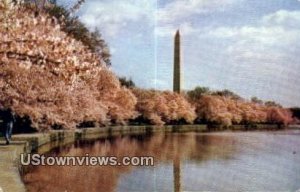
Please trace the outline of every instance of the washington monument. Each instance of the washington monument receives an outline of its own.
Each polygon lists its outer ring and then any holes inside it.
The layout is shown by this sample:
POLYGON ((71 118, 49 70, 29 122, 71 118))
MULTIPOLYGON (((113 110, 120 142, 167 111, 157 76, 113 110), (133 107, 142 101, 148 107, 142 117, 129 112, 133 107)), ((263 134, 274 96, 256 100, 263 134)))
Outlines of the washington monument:
POLYGON ((180 93, 182 88, 181 83, 181 64, 180 41, 180 33, 178 29, 175 36, 174 45, 174 66, 173 83, 173 92, 175 92, 180 93))

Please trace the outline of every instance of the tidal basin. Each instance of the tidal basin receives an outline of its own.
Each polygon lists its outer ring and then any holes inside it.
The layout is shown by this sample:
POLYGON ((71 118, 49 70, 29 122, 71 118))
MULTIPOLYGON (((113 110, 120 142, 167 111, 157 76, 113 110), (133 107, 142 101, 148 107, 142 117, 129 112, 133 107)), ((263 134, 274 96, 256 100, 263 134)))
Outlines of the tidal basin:
POLYGON ((29 167, 29 172, 22 177, 28 191, 100 191, 146 191, 297 191, 300 187, 300 130, 283 130, 281 131, 228 132, 198 133, 158 133, 142 135, 120 136, 95 140, 79 140, 72 144, 58 147, 49 152, 45 156, 83 156, 87 154, 96 156, 119 157, 130 156, 134 157, 149 156, 154 157, 154 166, 33 166, 29 167))

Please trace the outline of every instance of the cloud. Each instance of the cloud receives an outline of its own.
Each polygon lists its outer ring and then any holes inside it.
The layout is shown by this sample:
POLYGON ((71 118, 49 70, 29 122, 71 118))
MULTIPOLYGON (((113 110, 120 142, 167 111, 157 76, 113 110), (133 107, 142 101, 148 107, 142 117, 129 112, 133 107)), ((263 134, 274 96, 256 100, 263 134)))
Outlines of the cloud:
POLYGON ((295 46, 295 42, 298 42, 300 39, 300 11, 291 11, 281 10, 274 13, 265 16, 255 25, 247 25, 239 27, 224 27, 214 28, 209 31, 207 35, 212 36, 221 40, 230 40, 232 43, 228 50, 232 55, 234 50, 246 53, 248 60, 252 55, 255 59, 257 54, 252 54, 249 52, 264 52, 268 55, 272 53, 277 52, 278 55, 282 55, 294 49, 298 49, 300 46, 295 46))
MULTIPOLYGON (((200 29, 194 26, 195 25, 191 22, 191 18, 196 17, 199 15, 216 11, 221 11, 237 2, 237 0, 221 0, 223 1, 217 0, 175 0, 163 6, 159 6, 156 13, 157 15, 156 20, 157 18, 156 25, 156 34, 162 37, 169 36, 173 35, 176 30, 179 29, 186 36, 194 34, 199 33, 200 29)), ((240 2, 244 0, 239 0, 240 2)))
POLYGON ((198 33, 200 30, 195 27, 189 22, 183 22, 182 24, 176 25, 158 25, 155 29, 156 36, 157 35, 161 37, 169 37, 174 35, 177 30, 180 30, 180 33, 185 36, 187 36, 193 34, 198 33))
POLYGON ((183 21, 191 16, 212 11, 221 10, 237 1, 238 0, 222 0, 221 2, 218 0, 178 0, 172 1, 161 7, 157 6, 160 1, 152 0, 129 0, 125 1, 119 0, 104 0, 100 1, 92 0, 84 4, 80 11, 80 20, 86 24, 89 28, 93 29, 97 27, 103 32, 103 34, 109 37, 113 37, 129 25, 133 23, 137 23, 140 25, 150 26, 155 29, 157 35, 162 36, 169 35, 179 28, 186 36, 197 32, 197 30, 190 21, 183 21))
POLYGON ((299 59, 300 46, 298 43, 300 40, 300 11, 294 11, 280 10, 264 16, 254 24, 235 27, 224 26, 210 29, 207 33, 201 34, 201 38, 209 38, 220 42, 220 53, 224 59, 223 64, 236 75, 232 82, 233 84, 239 78, 239 84, 249 84, 246 89, 240 88, 243 92, 247 92, 251 89, 253 93, 257 89, 261 91, 256 92, 265 98, 275 97, 278 101, 289 105, 293 101, 289 101, 290 95, 300 91, 300 82, 298 73, 300 69, 300 57, 299 59), (255 83, 255 87, 251 88, 251 83, 255 83))
POLYGON ((269 25, 278 25, 290 28, 299 28, 300 26, 300 11, 294 11, 280 10, 276 12, 265 16, 264 16, 262 20, 262 23, 268 26, 269 25))
POLYGON ((80 20, 84 22, 89 28, 93 29, 98 26, 103 33, 108 36, 114 36, 130 23, 135 22, 139 22, 148 25, 152 23, 154 24, 155 8, 155 2, 146 0, 129 0, 125 1, 115 0, 110 0, 112 1, 107 0, 99 1, 94 0, 86 3, 82 8, 80 12, 80 20))
POLYGON ((298 29, 294 29, 286 28, 283 26, 273 26, 271 25, 267 26, 254 26, 232 27, 234 28, 228 27, 222 27, 214 29, 208 33, 218 38, 222 38, 224 39, 229 38, 240 41, 247 42, 251 44, 254 42, 258 43, 258 44, 267 46, 272 45, 272 46, 277 45, 283 45, 292 44, 298 39, 300 34, 299 33, 300 28, 298 29))
POLYGON ((158 22, 166 23, 170 23, 178 21, 189 17, 193 15, 196 15, 223 9, 229 5, 233 4, 237 0, 221 0, 223 1, 217 0, 175 0, 160 8, 159 8, 157 13, 158 17, 158 22))

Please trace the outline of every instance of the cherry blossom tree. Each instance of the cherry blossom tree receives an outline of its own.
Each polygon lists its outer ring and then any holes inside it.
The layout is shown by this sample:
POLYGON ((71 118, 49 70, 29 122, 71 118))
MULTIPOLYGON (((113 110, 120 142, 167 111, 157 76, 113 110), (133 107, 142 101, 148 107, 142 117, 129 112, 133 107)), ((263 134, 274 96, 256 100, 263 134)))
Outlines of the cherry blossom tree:
POLYGON ((168 91, 161 91, 147 90, 134 88, 132 91, 136 96, 138 100, 136 108, 139 113, 146 119, 150 120, 151 123, 154 124, 162 125, 166 123, 169 123, 173 121, 178 121, 183 120, 188 123, 192 123, 196 117, 195 110, 193 106, 189 103, 183 95, 175 93, 168 91))
POLYGON ((80 42, 67 35, 61 28, 55 18, 41 12, 37 14, 28 7, 13 5, 7 1, 1 0, 0 7, 0 109, 11 108, 21 117, 29 117, 33 127, 42 130, 57 126, 68 128, 74 128, 79 124, 86 121, 92 121, 101 124, 107 124, 111 122, 122 124, 126 123, 127 119, 135 118, 137 114, 135 110, 136 98, 127 88, 121 86, 117 77, 108 69, 99 55, 92 52, 80 42))

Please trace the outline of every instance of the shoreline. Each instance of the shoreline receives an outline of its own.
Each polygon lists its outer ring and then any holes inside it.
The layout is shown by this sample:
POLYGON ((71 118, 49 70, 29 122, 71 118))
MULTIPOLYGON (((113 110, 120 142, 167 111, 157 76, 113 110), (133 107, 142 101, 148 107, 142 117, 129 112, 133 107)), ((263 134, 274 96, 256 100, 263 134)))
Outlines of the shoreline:
POLYGON ((79 139, 83 140, 105 138, 112 136, 122 136, 134 134, 141 134, 161 132, 198 132, 203 133, 207 132, 240 131, 262 131, 273 130, 296 129, 300 129, 300 125, 292 125, 287 127, 287 128, 272 124, 258 124, 253 126, 239 125, 235 125, 227 127, 221 126, 209 126, 205 124, 200 125, 177 125, 155 126, 115 126, 111 127, 89 128, 69 130, 54 130, 44 133, 21 134, 13 135, 13 142, 9 145, 4 145, 4 140, 0 139, 0 189, 2 188, 6 192, 21 192, 26 191, 25 185, 22 180, 21 174, 26 171, 19 163, 20 153, 28 153, 37 152, 43 154, 58 146, 72 143, 79 139))

